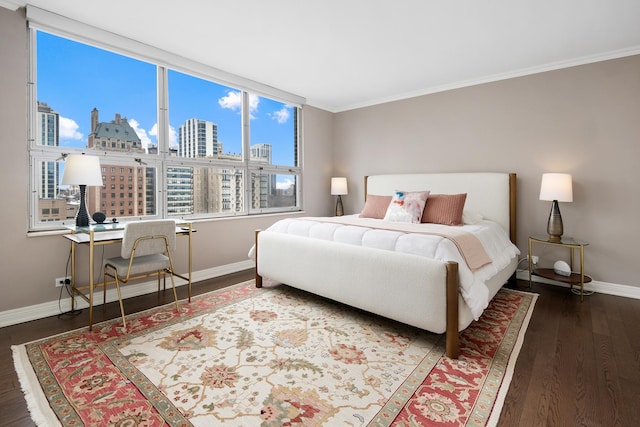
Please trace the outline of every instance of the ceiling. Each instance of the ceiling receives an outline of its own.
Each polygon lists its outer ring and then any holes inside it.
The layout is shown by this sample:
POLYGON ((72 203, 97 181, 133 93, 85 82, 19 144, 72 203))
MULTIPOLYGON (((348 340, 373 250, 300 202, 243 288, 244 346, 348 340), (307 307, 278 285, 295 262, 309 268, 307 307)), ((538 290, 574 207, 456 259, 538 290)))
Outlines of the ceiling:
POLYGON ((635 0, 368 0, 136 0, 0 0, 0 5, 12 9, 29 4, 144 43, 248 79, 306 98, 308 104, 334 112, 475 84, 640 53, 640 1, 635 0))

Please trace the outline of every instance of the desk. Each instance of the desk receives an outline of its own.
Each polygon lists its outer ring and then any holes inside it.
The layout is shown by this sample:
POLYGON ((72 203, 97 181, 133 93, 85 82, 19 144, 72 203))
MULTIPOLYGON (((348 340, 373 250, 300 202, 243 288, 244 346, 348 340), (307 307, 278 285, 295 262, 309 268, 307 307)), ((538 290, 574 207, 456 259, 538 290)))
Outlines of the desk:
MULTIPOLYGON (((82 297, 89 304, 90 310, 90 325, 92 325, 93 291, 96 285, 94 282, 94 251, 96 246, 100 246, 118 243, 122 241, 124 233, 124 224, 120 223, 107 223, 103 224, 92 224, 86 227, 69 226, 65 227, 72 232, 62 236, 71 242, 71 306, 72 312, 75 308, 75 295, 82 297), (76 251, 78 245, 86 245, 89 249, 89 284, 84 286, 77 286, 76 279, 76 251), (89 289, 89 296, 81 291, 89 289)), ((193 231, 191 223, 183 222, 176 222, 176 235, 188 237, 188 275, 186 276, 175 274, 174 275, 188 282, 188 301, 191 302, 192 290, 192 237, 193 231)), ((100 282, 99 286, 107 285, 100 282)))

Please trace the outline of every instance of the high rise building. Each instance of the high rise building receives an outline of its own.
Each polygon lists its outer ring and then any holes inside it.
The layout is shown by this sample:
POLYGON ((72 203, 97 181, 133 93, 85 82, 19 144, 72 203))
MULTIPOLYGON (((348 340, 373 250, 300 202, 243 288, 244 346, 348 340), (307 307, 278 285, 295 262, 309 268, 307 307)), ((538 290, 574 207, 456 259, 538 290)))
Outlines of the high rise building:
MULTIPOLYGON (((59 146, 59 114, 55 111, 46 103, 38 101, 38 121, 39 125, 36 137, 36 141, 37 145, 54 146, 59 146)), ((57 192, 60 176, 59 166, 58 162, 41 162, 41 166, 39 171, 40 193, 39 198, 44 199, 54 199, 58 197, 57 192)))
POLYGON ((178 157, 192 158, 215 157, 222 152, 217 139, 217 125, 208 121, 193 118, 187 120, 184 124, 179 127, 178 142, 178 157))
MULTIPOLYGON (((40 161, 37 169, 38 189, 38 210, 39 220, 44 222, 62 220, 68 217, 67 201, 59 194, 60 174, 60 167, 59 162, 53 161, 40 161)), ((45 102, 38 101, 37 110, 38 123, 36 133, 36 144, 43 146, 59 146, 59 113, 55 111, 45 102)))
MULTIPOLYGON (((253 208, 266 208, 271 207, 269 202, 276 193, 276 174, 269 174, 267 175, 258 175, 252 179, 251 184, 253 189, 252 194, 253 194, 252 205, 253 208)), ((263 143, 250 146, 250 159, 255 162, 259 162, 267 164, 272 164, 272 145, 263 143)))

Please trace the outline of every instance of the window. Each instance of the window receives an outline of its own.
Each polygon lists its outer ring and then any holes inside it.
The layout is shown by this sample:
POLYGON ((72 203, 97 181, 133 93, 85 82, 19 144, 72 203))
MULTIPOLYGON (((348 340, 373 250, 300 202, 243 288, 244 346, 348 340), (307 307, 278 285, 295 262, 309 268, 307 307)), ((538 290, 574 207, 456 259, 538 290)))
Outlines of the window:
POLYGON ((279 101, 243 88, 218 83, 200 70, 191 71, 180 66, 172 67, 119 54, 115 48, 108 50, 56 35, 52 32, 31 28, 33 68, 37 77, 31 90, 31 99, 35 106, 30 129, 31 184, 32 188, 30 230, 53 228, 72 223, 79 203, 79 188, 61 184, 65 154, 79 152, 99 156, 103 175, 103 187, 87 187, 87 205, 90 214, 102 210, 109 217, 175 217, 190 219, 300 210, 299 124, 299 104, 279 101), (126 183, 136 183, 138 191, 123 192, 126 183), (106 209, 133 205, 139 208, 124 210, 106 209))

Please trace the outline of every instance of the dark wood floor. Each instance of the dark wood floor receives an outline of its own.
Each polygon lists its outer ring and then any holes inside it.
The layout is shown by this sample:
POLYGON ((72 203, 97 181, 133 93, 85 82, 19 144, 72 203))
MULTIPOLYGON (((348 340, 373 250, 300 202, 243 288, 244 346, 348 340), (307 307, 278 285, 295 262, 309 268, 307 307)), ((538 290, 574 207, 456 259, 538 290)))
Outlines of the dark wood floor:
MULTIPOLYGON (((640 426, 640 301, 600 294, 585 297, 584 302, 564 288, 535 283, 532 291, 540 294, 522 347, 498 426, 640 426)), ((14 370, 10 346, 85 326, 88 319, 87 310, 76 316, 57 316, 0 329, 0 426, 33 426, 14 370)), ((247 271, 214 279, 193 285, 195 295, 253 278, 253 272, 247 271)), ((130 299, 125 302, 125 310, 129 313, 171 302, 170 292, 158 295, 154 293, 130 299)), ((117 303, 109 303, 105 318, 119 317, 117 303)), ((514 287, 518 289, 529 290, 521 280, 514 287)), ((186 289, 179 287, 179 298, 186 298, 186 289)), ((97 310, 99 321, 104 320, 101 310, 97 310)))

